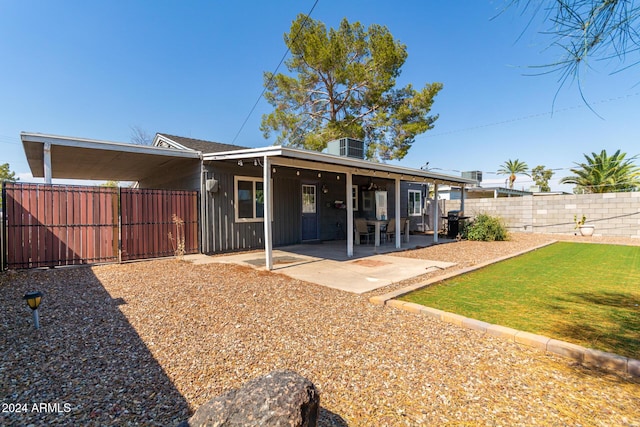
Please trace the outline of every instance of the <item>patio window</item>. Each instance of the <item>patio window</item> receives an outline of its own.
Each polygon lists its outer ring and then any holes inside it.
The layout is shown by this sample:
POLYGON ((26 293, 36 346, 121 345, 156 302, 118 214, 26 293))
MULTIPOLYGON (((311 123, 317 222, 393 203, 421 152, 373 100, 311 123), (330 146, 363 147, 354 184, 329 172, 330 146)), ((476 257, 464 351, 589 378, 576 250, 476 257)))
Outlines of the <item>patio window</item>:
POLYGON ((254 222, 263 221, 264 215, 264 198, 263 179, 252 177, 240 177, 236 176, 234 179, 235 183, 235 218, 236 222, 254 222))
POLYGON ((358 187, 357 185, 353 185, 352 188, 352 193, 353 209, 354 211, 358 211, 359 207, 358 202, 358 187))
POLYGON ((422 207, 421 198, 421 192, 416 190, 408 190, 408 212, 409 216, 417 216, 421 215, 421 205, 422 207))

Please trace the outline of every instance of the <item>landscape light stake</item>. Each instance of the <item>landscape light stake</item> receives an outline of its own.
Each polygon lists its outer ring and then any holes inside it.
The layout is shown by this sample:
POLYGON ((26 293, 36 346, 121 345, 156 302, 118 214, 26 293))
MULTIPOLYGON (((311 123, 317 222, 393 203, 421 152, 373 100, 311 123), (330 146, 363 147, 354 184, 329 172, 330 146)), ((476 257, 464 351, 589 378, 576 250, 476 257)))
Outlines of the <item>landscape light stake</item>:
POLYGON ((27 303, 33 312, 33 316, 35 328, 39 329, 40 326, 39 321, 39 317, 38 308, 41 302, 43 294, 40 292, 31 292, 24 295, 23 297, 27 302, 27 303))

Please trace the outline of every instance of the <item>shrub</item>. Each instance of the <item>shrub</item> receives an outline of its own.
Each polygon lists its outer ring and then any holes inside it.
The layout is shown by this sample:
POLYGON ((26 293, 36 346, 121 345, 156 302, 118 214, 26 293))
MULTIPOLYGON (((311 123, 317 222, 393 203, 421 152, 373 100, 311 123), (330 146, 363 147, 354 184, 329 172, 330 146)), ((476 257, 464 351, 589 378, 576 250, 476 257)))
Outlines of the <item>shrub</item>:
POLYGON ((507 240, 508 234, 505 226, 501 218, 492 216, 485 214, 479 214, 466 228, 467 240, 484 241, 502 241, 507 240))

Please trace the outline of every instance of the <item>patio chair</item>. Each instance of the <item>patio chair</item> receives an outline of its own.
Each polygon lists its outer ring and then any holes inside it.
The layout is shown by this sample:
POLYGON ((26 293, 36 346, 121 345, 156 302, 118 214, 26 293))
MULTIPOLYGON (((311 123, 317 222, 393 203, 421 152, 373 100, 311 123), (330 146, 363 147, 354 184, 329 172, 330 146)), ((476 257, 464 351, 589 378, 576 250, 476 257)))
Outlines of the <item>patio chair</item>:
POLYGON ((368 244, 371 237, 374 237, 374 232, 370 231, 367 225, 366 220, 360 218, 356 218, 354 222, 355 222, 355 232, 356 242, 361 243, 362 236, 366 238, 366 243, 368 244))
POLYGON ((390 240, 396 233, 395 223, 395 219, 391 219, 388 223, 386 227, 386 230, 384 234, 385 238, 385 241, 390 240))
POLYGON ((402 217, 400 223, 400 233, 401 235, 405 235, 406 227, 406 225, 409 220, 408 218, 404 217, 402 217))

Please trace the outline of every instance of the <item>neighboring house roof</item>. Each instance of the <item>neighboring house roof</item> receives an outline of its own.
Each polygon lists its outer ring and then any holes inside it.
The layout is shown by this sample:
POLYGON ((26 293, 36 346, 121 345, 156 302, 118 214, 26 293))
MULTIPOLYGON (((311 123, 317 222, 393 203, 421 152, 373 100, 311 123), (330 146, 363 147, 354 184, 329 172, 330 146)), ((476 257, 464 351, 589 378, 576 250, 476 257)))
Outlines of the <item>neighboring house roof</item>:
POLYGON ((518 197, 531 195, 535 194, 529 191, 506 188, 507 187, 475 187, 471 188, 466 188, 467 193, 471 194, 473 193, 477 194, 477 197, 482 197, 482 196, 491 198, 496 197, 518 197))
POLYGON ((169 146, 170 148, 187 149, 202 152, 203 154, 245 149, 249 148, 247 147, 204 140, 177 136, 165 133, 157 133, 153 145, 158 146, 169 146))

